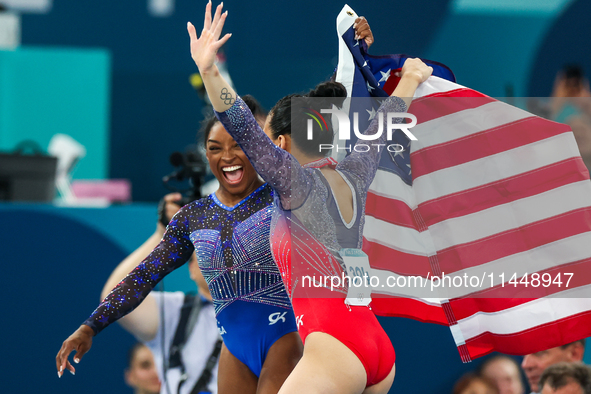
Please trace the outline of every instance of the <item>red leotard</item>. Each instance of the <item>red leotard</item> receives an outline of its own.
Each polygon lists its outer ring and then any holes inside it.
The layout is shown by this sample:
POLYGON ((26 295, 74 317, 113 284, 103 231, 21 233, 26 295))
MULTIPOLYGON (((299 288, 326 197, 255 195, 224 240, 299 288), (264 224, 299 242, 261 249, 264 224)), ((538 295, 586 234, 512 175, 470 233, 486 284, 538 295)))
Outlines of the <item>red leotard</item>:
MULTIPOLYGON (((353 152, 335 167, 352 190, 355 211, 351 223, 345 223, 340 214, 329 184, 318 169, 302 167, 289 153, 275 146, 260 128, 243 101, 239 97, 232 107, 223 113, 216 113, 225 128, 244 151, 257 171, 275 190, 275 210, 271 234, 271 247, 287 290, 291 298, 302 339, 313 332, 324 332, 336 338, 356 354, 366 369, 368 386, 378 383, 387 377, 393 366, 395 359, 394 348, 373 313, 366 307, 348 307, 344 302, 347 291, 346 284, 332 289, 324 283, 319 287, 303 285, 305 275, 320 278, 342 275, 344 266, 338 252, 342 248, 361 248, 366 195, 377 169, 380 153, 375 147, 367 152, 353 152)), ((392 96, 381 105, 379 112, 406 112, 406 106, 401 99, 392 96)), ((379 116, 375 116, 366 134, 376 134, 379 116)), ((382 133, 382 137, 376 141, 376 146, 385 142, 386 133, 382 133)))

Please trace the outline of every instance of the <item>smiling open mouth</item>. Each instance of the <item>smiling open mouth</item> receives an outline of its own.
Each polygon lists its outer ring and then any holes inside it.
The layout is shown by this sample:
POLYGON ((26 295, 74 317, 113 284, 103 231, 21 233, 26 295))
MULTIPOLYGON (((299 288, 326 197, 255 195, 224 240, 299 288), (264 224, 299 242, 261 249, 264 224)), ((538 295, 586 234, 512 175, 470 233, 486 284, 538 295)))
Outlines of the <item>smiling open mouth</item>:
POLYGON ((222 168, 222 172, 224 176, 228 183, 233 184, 239 184, 242 179, 244 171, 242 166, 238 165, 234 165, 236 166, 232 166, 224 167, 222 168))

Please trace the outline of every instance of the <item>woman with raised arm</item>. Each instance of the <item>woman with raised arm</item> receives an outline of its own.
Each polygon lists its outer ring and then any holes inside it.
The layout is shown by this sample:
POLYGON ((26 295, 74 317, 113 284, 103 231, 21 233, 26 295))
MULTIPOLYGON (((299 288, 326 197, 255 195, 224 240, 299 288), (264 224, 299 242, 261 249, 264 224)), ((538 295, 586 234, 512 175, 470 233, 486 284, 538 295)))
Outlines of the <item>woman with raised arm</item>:
MULTIPOLYGON (((201 271, 207 282, 212 297, 219 329, 224 342, 220 357, 218 373, 218 394, 245 393, 271 394, 277 392, 302 355, 302 346, 291 305, 276 265, 273 260, 269 243, 271 215, 273 208, 273 189, 260 180, 244 153, 216 118, 212 117, 206 124, 204 134, 206 154, 210 167, 220 184, 219 189, 213 194, 184 206, 172 219, 158 246, 109 293, 90 317, 63 344, 56 358, 59 377, 67 369, 74 373, 74 368, 68 360, 68 355, 75 349, 74 361, 78 362, 91 346, 92 338, 113 322, 135 309, 163 277, 186 262, 195 251, 201 271)), ((262 124, 266 117, 255 100, 249 97, 249 106, 262 124)), ((191 388, 188 384, 179 388, 181 394, 188 394, 191 388)))
MULTIPOLYGON (((191 54, 203 78, 204 84, 217 115, 228 131, 242 148, 257 171, 275 190, 276 211, 271 239, 274 256, 293 303, 300 334, 304 341, 304 355, 281 389, 279 393, 387 393, 394 378, 394 352, 391 343, 372 312, 367 307, 355 306, 351 307, 345 304, 345 288, 340 288, 341 295, 329 294, 326 288, 310 297, 293 276, 292 267, 339 276, 344 270, 343 258, 338 252, 343 248, 360 249, 367 191, 376 171, 380 153, 376 148, 364 153, 353 153, 337 165, 318 153, 318 139, 309 144, 299 143, 306 138, 290 138, 294 133, 305 134, 306 130, 291 123, 290 96, 280 101, 272 111, 266 124, 267 134, 257 125, 244 103, 220 75, 214 63, 216 51, 231 37, 229 33, 220 38, 227 14, 219 5, 212 20, 209 4, 206 9, 204 27, 199 38, 193 25, 189 23, 188 29, 191 40, 191 54), (273 136, 280 149, 268 136, 273 136)), ((432 69, 417 59, 409 59, 403 67, 400 81, 392 97, 384 102, 378 112, 405 112, 418 85, 431 75, 432 69)), ((343 85, 327 83, 311 95, 345 96, 343 85)), ((376 116, 366 133, 375 134, 380 116, 376 116)), ((319 141, 332 141, 332 130, 319 141)), ((385 136, 376 143, 384 142, 385 136)))

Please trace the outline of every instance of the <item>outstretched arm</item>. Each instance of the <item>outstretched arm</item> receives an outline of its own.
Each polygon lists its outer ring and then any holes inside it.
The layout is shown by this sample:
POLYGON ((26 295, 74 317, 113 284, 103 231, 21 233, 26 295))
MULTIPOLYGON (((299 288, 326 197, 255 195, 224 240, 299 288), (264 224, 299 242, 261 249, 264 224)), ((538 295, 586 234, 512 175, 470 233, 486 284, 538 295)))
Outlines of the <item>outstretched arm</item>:
MULTIPOLYGON (((157 302, 150 293, 139 306, 131 313, 118 320, 122 327, 141 341, 146 342, 154 339, 159 327, 159 312, 157 302)), ((166 228, 159 220, 155 232, 138 248, 123 260, 113 271, 107 280, 101 292, 101 300, 103 300, 118 283, 125 278, 126 275, 139 265, 146 256, 157 247, 164 235, 166 228)), ((166 222, 170 221, 181 207, 174 202, 181 199, 182 196, 178 193, 172 193, 165 196, 163 202, 164 215, 166 222)))
POLYGON ((221 5, 217 7, 213 19, 211 15, 211 2, 206 7, 204 27, 199 38, 194 26, 188 22, 192 58, 198 67, 211 102, 218 117, 226 129, 243 150, 256 170, 275 190, 280 196, 282 207, 287 210, 299 207, 309 192, 311 185, 310 176, 289 153, 275 146, 262 130, 243 101, 236 94, 229 84, 223 79, 214 63, 216 54, 220 47, 226 42, 230 35, 226 34, 223 38, 219 38, 227 15, 227 11, 223 13, 221 5))
POLYGON ((191 256, 194 249, 189 237, 189 219, 185 214, 186 210, 181 210, 172 220, 158 246, 113 289, 88 319, 64 342, 56 357, 56 365, 60 378, 65 368, 75 373, 74 368, 67 359, 72 351, 77 350, 73 360, 77 363, 90 348, 92 343, 92 337, 110 324, 134 310, 164 276, 185 263, 191 256))

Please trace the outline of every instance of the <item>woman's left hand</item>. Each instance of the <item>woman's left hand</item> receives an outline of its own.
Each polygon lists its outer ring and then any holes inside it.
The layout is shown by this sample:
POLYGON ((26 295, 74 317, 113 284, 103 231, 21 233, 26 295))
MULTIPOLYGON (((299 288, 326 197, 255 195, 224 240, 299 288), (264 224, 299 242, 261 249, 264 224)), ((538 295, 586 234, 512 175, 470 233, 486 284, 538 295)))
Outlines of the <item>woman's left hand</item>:
POLYGON ((220 40, 220 36, 228 13, 228 10, 222 14, 223 2, 218 5, 212 21, 211 8, 211 0, 206 6, 204 24, 200 37, 198 39, 195 27, 189 21, 187 27, 190 38, 190 43, 191 55, 197 66, 201 74, 206 73, 213 69, 215 62, 217 52, 230 37, 232 34, 226 34, 220 40))

